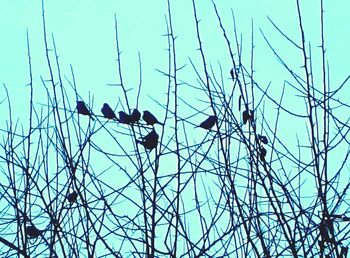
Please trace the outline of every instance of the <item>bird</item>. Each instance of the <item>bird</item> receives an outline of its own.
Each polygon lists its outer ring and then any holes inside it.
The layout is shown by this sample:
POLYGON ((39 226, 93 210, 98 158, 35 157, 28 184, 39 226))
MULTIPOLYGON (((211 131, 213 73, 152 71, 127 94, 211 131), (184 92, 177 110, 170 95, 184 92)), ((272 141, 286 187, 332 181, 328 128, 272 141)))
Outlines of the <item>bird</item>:
POLYGON ((137 143, 138 143, 144 146, 146 149, 151 150, 155 148, 157 146, 159 137, 155 130, 152 130, 151 132, 142 138, 142 141, 138 140, 137 139, 137 143))
POLYGON ((71 192, 73 193, 68 194, 67 198, 70 203, 72 203, 76 202, 77 198, 78 195, 76 191, 71 192))
POLYGON ((201 123, 200 123, 198 127, 200 127, 204 129, 209 130, 214 126, 217 121, 217 117, 212 115, 213 116, 210 116, 205 120, 201 123))
POLYGON ((29 226, 27 226, 26 229, 26 234, 31 238, 36 238, 41 235, 43 231, 42 231, 38 229, 33 225, 29 226))
POLYGON ((242 116, 244 125, 245 124, 246 124, 248 120, 249 120, 253 121, 254 119, 254 113, 253 111, 248 109, 248 110, 243 111, 242 116))
POLYGON ((157 118, 150 112, 147 110, 146 109, 143 113, 142 119, 146 122, 147 125, 153 125, 159 123, 157 124, 164 125, 164 124, 159 122, 157 118))
POLYGON ((119 111, 119 122, 122 123, 126 124, 130 124, 132 123, 132 119, 131 116, 123 111, 119 111))
POLYGON ((234 79, 235 77, 235 70, 233 67, 230 71, 231 78, 234 79))
POLYGON ((101 111, 104 117, 108 119, 116 119, 116 115, 110 106, 106 103, 104 103, 102 108, 101 111))
POLYGON ((265 148, 261 146, 260 149, 260 159, 263 163, 265 160, 265 159, 267 152, 265 148))
POLYGON ((88 109, 83 101, 77 101, 77 105, 76 108, 78 112, 78 114, 89 116, 92 120, 94 120, 91 115, 91 113, 88 109))
POLYGON ((135 123, 139 121, 141 117, 141 114, 138 109, 135 108, 130 116, 131 118, 132 123, 135 123))
POLYGON ((158 139, 159 137, 155 130, 153 130, 145 136, 143 138, 144 141, 152 141, 158 139))
POLYGON ((268 144, 268 140, 267 137, 259 134, 258 137, 263 144, 268 144))

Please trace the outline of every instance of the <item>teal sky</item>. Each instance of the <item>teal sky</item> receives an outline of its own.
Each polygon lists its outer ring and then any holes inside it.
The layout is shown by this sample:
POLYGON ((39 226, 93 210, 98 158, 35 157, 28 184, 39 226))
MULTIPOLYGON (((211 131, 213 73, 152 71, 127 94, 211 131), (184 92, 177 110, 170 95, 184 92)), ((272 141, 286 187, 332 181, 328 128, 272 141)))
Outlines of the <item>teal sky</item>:
MULTIPOLYGON (((129 88, 135 88, 139 81, 138 53, 140 53, 142 65, 143 94, 151 92, 164 93, 161 89, 166 80, 155 69, 165 68, 167 55, 165 49, 167 45, 166 37, 162 36, 166 33, 165 16, 167 11, 165 1, 108 1, 101 2, 89 0, 90 1, 45 1, 45 7, 48 36, 51 44, 51 34, 54 36, 59 55, 63 74, 69 76, 70 72, 69 64, 73 66, 80 93, 86 98, 89 90, 94 96, 96 104, 105 101, 113 101, 118 93, 115 89, 105 85, 117 82, 116 72, 116 59, 114 27, 114 15, 116 15, 119 25, 119 36, 122 53, 124 80, 129 88)), ((278 52, 289 61, 297 65, 301 60, 294 60, 294 51, 276 31, 267 20, 268 15, 288 35, 297 40, 296 9, 294 1, 232 1, 218 2, 218 7, 225 26, 232 35, 232 26, 231 7, 236 19, 238 33, 242 33, 244 53, 249 57, 251 40, 251 23, 254 22, 255 67, 257 79, 266 84, 271 82, 279 84, 283 78, 280 66, 262 39, 259 29, 263 29, 278 52)), ((28 68, 26 44, 26 29, 29 33, 34 75, 36 79, 47 76, 46 61, 44 57, 41 10, 41 1, 4 1, 0 2, 1 11, 0 26, 1 39, 0 61, 0 81, 21 95, 28 80, 28 68)), ((327 52, 332 69, 331 75, 335 83, 342 81, 348 70, 343 62, 350 57, 347 50, 350 32, 347 13, 349 4, 345 1, 325 2, 325 11, 327 52)), ((194 27, 193 10, 189 1, 177 1, 172 3, 174 28, 177 37, 177 56, 179 65, 188 65, 180 74, 185 81, 193 75, 187 58, 198 59, 197 43, 193 37, 194 27)), ((198 5, 206 52, 211 64, 216 65, 219 61, 226 72, 231 65, 219 31, 210 1, 202 1, 198 5)), ((302 3, 306 32, 315 47, 319 42, 318 29, 318 1, 308 1, 306 5, 302 3)))
MULTIPOLYGON (((166 103, 167 78, 157 70, 166 71, 168 63, 166 29, 167 4, 165 0, 143 1, 138 0, 122 1, 111 0, 97 1, 62 0, 60 1, 46 0, 45 5, 46 22, 49 46, 53 47, 51 35, 55 38, 64 84, 72 80, 70 65, 72 65, 80 96, 87 102, 93 97, 93 111, 98 114, 103 103, 108 102, 114 108, 123 97, 120 88, 107 85, 118 83, 116 56, 114 19, 117 18, 123 77, 131 102, 131 108, 136 106, 137 87, 140 81, 139 54, 141 58, 142 80, 142 88, 140 110, 150 109, 160 117, 165 111, 148 96, 150 95, 162 104, 166 103)), ((246 67, 250 68, 252 37, 252 23, 254 30, 254 67, 255 79, 263 89, 270 84, 269 95, 279 98, 284 81, 290 78, 266 44, 259 29, 264 32, 275 49, 297 72, 301 73, 302 60, 297 50, 278 33, 268 20, 267 16, 271 18, 285 34, 300 44, 300 38, 296 10, 295 1, 259 0, 233 0, 231 1, 216 1, 224 25, 232 43, 234 34, 232 12, 235 16, 237 33, 242 39, 243 50, 242 61, 246 67)), ((42 12, 41 1, 36 0, 32 1, 18 0, 14 1, 0 0, 0 82, 8 88, 12 102, 14 117, 26 117, 29 90, 27 86, 29 79, 26 34, 28 30, 36 98, 36 103, 41 103, 41 97, 44 92, 40 78, 48 79, 48 72, 43 41, 42 12)), ((349 14, 350 2, 345 0, 325 1, 325 37, 327 58, 330 66, 331 86, 336 88, 350 73, 347 63, 350 58, 349 44, 350 40, 349 14)), ((176 55, 178 66, 185 66, 179 71, 178 80, 194 85, 200 85, 191 65, 190 59, 197 65, 200 61, 191 1, 179 0, 171 1, 174 31, 176 36, 176 55)), ((232 64, 210 0, 199 0, 197 6, 203 40, 208 63, 219 77, 221 68, 224 83, 229 85, 230 81, 229 74, 232 64)), ((320 63, 319 12, 319 1, 307 0, 302 2, 302 12, 307 42, 311 44, 313 51, 313 63, 320 63)), ((200 109, 207 107, 202 101, 205 97, 204 92, 200 92, 181 85, 178 90, 186 100, 200 109)), ((299 127, 306 125, 302 122, 296 125, 287 118, 281 118, 280 132, 294 138, 297 132, 304 136, 299 127)), ((288 92, 285 102, 286 107, 302 112, 305 108, 304 102, 292 91, 288 92)), ((196 115, 195 111, 185 106, 179 108, 182 118, 196 115)), ((194 131, 192 140, 199 142, 207 133, 194 131)), ((191 117, 191 123, 195 124, 202 120, 204 115, 191 117)), ((273 120, 276 110, 267 104, 268 112, 273 120)), ((5 100, 4 89, 0 87, 0 101, 5 100)), ((350 95, 347 86, 340 95, 344 97, 350 95)), ((320 74, 320 66, 316 65, 313 73, 320 74)), ((315 84, 320 83, 319 76, 315 76, 315 84)), ((7 109, 7 103, 2 103, 0 108, 7 109)), ((104 147, 112 148, 108 141, 104 147)), ((197 68, 202 72, 200 64, 197 68)), ((76 96, 72 96, 72 104, 76 96)), ((4 126, 4 119, 0 124, 4 126)))
MULTIPOLYGON (((81 92, 90 90, 98 100, 105 97, 99 91, 110 92, 104 85, 115 81, 114 14, 119 21, 119 34, 126 82, 132 87, 138 82, 138 51, 142 59, 144 89, 157 87, 161 78, 154 68, 162 69, 166 61, 166 38, 162 36, 166 31, 165 19, 166 11, 165 1, 144 2, 140 1, 113 1, 107 0, 102 3, 91 0, 87 1, 45 1, 48 35, 54 35, 63 71, 68 75, 69 63, 73 65, 81 92)), ((4 1, 0 1, 1 17, 0 81, 16 88, 25 85, 28 75, 26 49, 26 32, 28 28, 35 74, 45 76, 45 65, 42 35, 41 1, 4 1)), ((294 1, 278 1, 266 0, 263 1, 226 1, 217 5, 229 32, 232 28, 231 7, 236 17, 238 33, 242 33, 244 42, 250 43, 250 34, 251 22, 254 21, 255 33, 254 39, 256 47, 256 75, 268 81, 264 75, 276 74, 268 69, 275 60, 267 49, 259 31, 259 27, 271 38, 271 42, 288 58, 287 45, 267 21, 267 15, 273 19, 287 34, 293 37, 297 31, 295 6, 294 1)), ((332 65, 336 66, 333 79, 338 80, 346 74, 347 70, 342 61, 348 59, 347 45, 349 32, 347 24, 347 1, 341 1, 326 3, 325 8, 326 33, 327 50, 332 65)), ((196 43, 192 35, 194 31, 193 11, 189 1, 177 1, 172 4, 173 10, 174 29, 178 37, 178 56, 180 65, 188 63, 188 57, 196 58, 196 43)), ((230 65, 225 57, 227 53, 218 48, 222 42, 210 1, 203 1, 198 8, 207 49, 212 63, 221 62, 226 71, 230 65)), ((308 34, 316 45, 318 26, 318 1, 307 1, 308 5, 303 6, 304 20, 308 34)))

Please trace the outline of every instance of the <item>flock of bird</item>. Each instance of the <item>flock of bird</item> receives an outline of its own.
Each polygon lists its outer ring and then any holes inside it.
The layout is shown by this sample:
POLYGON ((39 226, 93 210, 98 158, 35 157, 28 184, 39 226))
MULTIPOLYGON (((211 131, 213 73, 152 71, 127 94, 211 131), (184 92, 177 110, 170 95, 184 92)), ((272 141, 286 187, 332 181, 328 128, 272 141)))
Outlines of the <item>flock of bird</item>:
MULTIPOLYGON (((134 109, 131 114, 128 114, 123 111, 118 111, 118 117, 110 106, 106 103, 104 103, 101 112, 104 118, 108 119, 115 120, 120 123, 125 124, 131 125, 137 123, 142 119, 146 124, 153 127, 152 131, 146 135, 141 138, 141 140, 137 140, 137 143, 142 145, 146 149, 150 151, 157 147, 159 138, 159 136, 155 130, 153 125, 157 124, 164 125, 150 112, 146 110, 143 113, 142 117, 138 109, 134 109)), ((197 126, 204 129, 209 130, 218 122, 217 117, 213 115, 211 115, 197 126)), ((87 107, 83 101, 77 101, 77 105, 76 108, 79 115, 83 115, 88 116, 94 121, 92 114, 87 107)), ((33 225, 31 225, 26 227, 26 233, 30 239, 39 237, 45 230, 40 230, 33 225)), ((254 115, 252 111, 243 111, 242 115, 244 124, 246 124, 248 120, 254 120, 254 115)), ((67 199, 71 205, 77 201, 78 194, 75 190, 67 195, 67 199)), ((260 144, 259 153, 260 159, 265 162, 266 149, 260 144)), ((258 135, 258 141, 263 144, 268 144, 268 140, 266 136, 258 135)))
MULTIPOLYGON (((123 124, 133 124, 138 123, 141 118, 141 114, 138 109, 134 109, 131 114, 128 114, 123 111, 118 111, 118 117, 110 106, 105 102, 101 110, 103 117, 109 119, 113 119, 123 124)), ((156 132, 154 128, 154 129, 140 140, 137 140, 137 143, 143 145, 145 149, 150 150, 154 149, 158 145, 159 136, 156 132)), ((152 126, 156 124, 165 125, 159 121, 152 113, 147 110, 143 111, 142 119, 146 124, 152 126)), ((209 116, 206 120, 201 123, 197 126, 204 129, 209 130, 218 122, 216 116, 209 116)), ((83 115, 89 116, 93 120, 92 114, 87 107, 83 101, 77 101, 77 105, 76 107, 78 114, 83 115)))
MULTIPOLYGON (((155 130, 153 125, 157 124, 164 125, 163 123, 159 122, 157 118, 148 110, 143 111, 142 119, 146 124, 153 127, 152 131, 145 136, 140 139, 136 142, 144 146, 144 148, 151 151, 152 149, 156 148, 158 144, 159 136, 155 130)), ((123 111, 118 112, 118 117, 110 106, 106 103, 104 103, 101 112, 104 118, 108 119, 115 120, 120 123, 125 124, 131 125, 137 123, 141 120, 141 114, 138 109, 134 109, 131 114, 128 114, 123 111)), ((217 117, 213 115, 211 115, 197 126, 204 129, 209 130, 218 122, 217 117)), ((92 114, 87 107, 83 101, 77 101, 76 107, 78 114, 82 115, 89 116, 91 120, 94 120, 92 114)), ((25 230, 29 238, 36 238, 40 236, 45 230, 40 230, 33 225, 28 225, 25 230)), ((249 110, 245 110, 242 114, 243 122, 245 124, 250 120, 254 120, 254 115, 253 111, 249 110)), ((67 199, 71 205, 77 201, 78 194, 75 190, 67 195, 67 199)), ((261 160, 265 162, 266 150, 261 144, 260 146, 259 155, 261 160)), ((266 136, 263 136, 259 134, 257 139, 263 144, 267 144, 268 140, 266 136)), ((233 80, 235 77, 235 72, 233 68, 230 72, 233 80)))

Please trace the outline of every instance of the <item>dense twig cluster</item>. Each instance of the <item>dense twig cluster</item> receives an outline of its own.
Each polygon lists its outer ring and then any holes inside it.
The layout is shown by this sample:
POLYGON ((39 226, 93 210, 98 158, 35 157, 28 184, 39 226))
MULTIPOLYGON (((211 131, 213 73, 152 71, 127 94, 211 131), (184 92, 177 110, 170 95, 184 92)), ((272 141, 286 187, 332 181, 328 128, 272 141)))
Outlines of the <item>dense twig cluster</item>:
POLYGON ((130 98, 128 87, 124 84, 117 22, 115 20, 117 64, 119 77, 118 88, 123 95, 118 116, 108 103, 101 104, 100 112, 93 111, 93 102, 85 100, 79 95, 73 72, 63 82, 54 38, 50 44, 46 34, 45 14, 43 10, 44 39, 49 77, 40 79, 47 94, 47 103, 39 109, 35 102, 35 89, 28 38, 28 52, 30 85, 29 122, 20 128, 14 120, 9 94, 7 95, 9 116, 1 145, 1 217, 0 257, 144 257, 347 257, 349 238, 348 192, 350 187, 347 163, 349 152, 349 118, 342 116, 349 107, 340 96, 350 77, 337 87, 331 84, 325 49, 322 0, 320 10, 320 63, 313 62, 313 49, 307 42, 299 1, 296 0, 300 42, 289 37, 270 19, 271 23, 285 40, 298 50, 303 63, 301 71, 288 65, 261 30, 267 44, 289 75, 277 95, 256 81, 254 73, 254 34, 253 29, 249 63, 243 60, 242 46, 233 21, 234 37, 229 36, 214 0, 212 6, 232 65, 222 74, 210 65, 203 42, 196 0, 192 0, 196 37, 201 61, 197 64, 190 58, 191 72, 198 77, 196 85, 181 80, 178 72, 185 67, 178 65, 176 40, 170 1, 167 14, 168 68, 160 73, 168 77, 166 104, 159 102, 164 118, 159 120, 148 109, 141 114, 138 108, 145 103, 139 103, 140 83, 136 100, 130 98), (184 87, 200 97, 202 109, 195 106, 193 97, 181 95, 184 87), (297 138, 283 129, 285 123, 297 129, 297 138), (288 95, 295 96, 295 108, 288 108, 288 95), (320 67, 322 72, 319 76, 313 71, 320 67), (339 115, 336 110, 339 105, 343 111, 339 115))

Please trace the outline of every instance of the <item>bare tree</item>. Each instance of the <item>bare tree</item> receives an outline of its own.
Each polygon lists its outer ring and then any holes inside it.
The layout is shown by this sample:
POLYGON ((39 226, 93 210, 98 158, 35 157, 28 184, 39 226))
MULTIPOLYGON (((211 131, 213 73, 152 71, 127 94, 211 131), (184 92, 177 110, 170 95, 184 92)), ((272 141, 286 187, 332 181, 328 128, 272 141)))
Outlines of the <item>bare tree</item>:
POLYGON ((198 1, 192 0, 194 38, 198 52, 191 53, 186 66, 179 61, 178 33, 174 25, 173 2, 167 1, 165 36, 168 43, 167 50, 168 66, 158 70, 159 74, 167 78, 166 96, 163 100, 151 99, 159 106, 158 110, 149 110, 140 94, 154 90, 142 87, 142 60, 139 54, 139 86, 133 89, 124 82, 123 59, 118 22, 115 18, 115 39, 118 81, 113 85, 120 97, 118 103, 96 103, 93 98, 85 99, 80 94, 72 66, 70 75, 63 75, 54 38, 47 35, 46 16, 42 3, 43 40, 45 48, 48 74, 42 77, 39 86, 32 78, 39 75, 32 69, 30 39, 27 33, 29 84, 28 121, 18 121, 13 115, 10 93, 5 86, 8 113, 6 127, 2 129, 1 158, 1 224, 0 243, 1 257, 311 257, 347 257, 349 238, 348 192, 349 188, 349 115, 345 92, 350 75, 337 85, 331 78, 331 67, 327 61, 324 5, 323 0, 319 2, 319 42, 311 42, 306 32, 303 13, 299 0, 295 1, 297 37, 292 36, 272 18, 267 17, 276 36, 281 37, 295 55, 292 63, 281 54, 263 29, 258 30, 252 21, 250 44, 244 44, 232 11, 232 23, 226 24, 215 1, 206 4, 216 18, 215 30, 219 31, 229 62, 229 66, 214 65, 208 54, 201 21, 205 20, 198 8, 198 1), (272 81, 267 85, 255 78, 255 39, 259 35, 271 52, 266 55, 275 57, 285 72, 285 79, 279 89, 271 89, 272 81), (46 97, 46 103, 36 101, 37 92, 43 89, 46 97), (195 79, 190 81, 183 78, 181 72, 185 70, 195 79), (299 66, 292 66, 295 59, 299 66))

